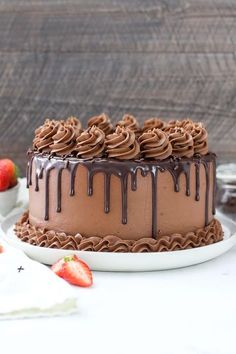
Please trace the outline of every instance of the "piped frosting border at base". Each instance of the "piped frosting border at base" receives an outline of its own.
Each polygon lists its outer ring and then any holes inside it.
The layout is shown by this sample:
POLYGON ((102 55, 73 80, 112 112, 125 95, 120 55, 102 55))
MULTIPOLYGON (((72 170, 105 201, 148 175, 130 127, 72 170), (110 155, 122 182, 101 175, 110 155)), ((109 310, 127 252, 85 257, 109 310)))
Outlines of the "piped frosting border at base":
POLYGON ((144 237, 136 241, 132 240, 124 240, 116 236, 110 235, 103 237, 83 237, 81 234, 71 235, 61 232, 39 228, 31 225, 29 221, 28 212, 25 212, 15 226, 15 233, 20 240, 37 246, 50 248, 74 250, 109 252, 131 252, 135 253, 146 252, 157 252, 183 250, 208 245, 223 240, 223 231, 220 223, 217 219, 213 219, 208 225, 193 232, 189 232, 183 235, 181 234, 175 234, 162 236, 157 239, 144 237))

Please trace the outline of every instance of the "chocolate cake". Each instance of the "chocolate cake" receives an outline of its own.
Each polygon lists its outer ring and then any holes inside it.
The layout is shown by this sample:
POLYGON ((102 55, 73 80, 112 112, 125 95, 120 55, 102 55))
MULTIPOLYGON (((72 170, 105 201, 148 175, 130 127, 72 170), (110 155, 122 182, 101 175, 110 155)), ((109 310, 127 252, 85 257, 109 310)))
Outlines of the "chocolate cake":
POLYGON ((72 117, 59 121, 47 119, 43 125, 36 130, 32 149, 28 151, 27 184, 29 191, 29 209, 16 224, 15 229, 16 234, 22 241, 44 247, 91 251, 126 252, 151 252, 179 250, 207 245, 222 240, 223 234, 220 222, 215 219, 216 155, 208 150, 208 134, 203 124, 188 119, 165 122, 157 118, 147 119, 141 127, 134 116, 126 114, 114 127, 106 113, 89 119, 87 129, 83 129, 79 119, 72 117))

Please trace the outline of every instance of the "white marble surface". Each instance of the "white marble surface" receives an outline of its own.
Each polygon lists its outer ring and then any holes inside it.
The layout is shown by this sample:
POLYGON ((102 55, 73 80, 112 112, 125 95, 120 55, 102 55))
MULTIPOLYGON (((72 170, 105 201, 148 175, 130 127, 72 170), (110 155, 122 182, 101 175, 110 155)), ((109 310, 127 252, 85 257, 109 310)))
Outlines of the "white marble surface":
POLYGON ((227 253, 214 260, 198 265, 181 269, 156 272, 136 273, 110 273, 94 272, 94 286, 88 289, 76 288, 80 309, 78 314, 65 317, 54 317, 50 318, 0 321, 0 346, 6 354, 11 353, 68 353, 72 352, 84 354, 89 353, 117 354, 136 353, 181 354, 202 353, 223 354, 236 353, 236 246, 227 253))

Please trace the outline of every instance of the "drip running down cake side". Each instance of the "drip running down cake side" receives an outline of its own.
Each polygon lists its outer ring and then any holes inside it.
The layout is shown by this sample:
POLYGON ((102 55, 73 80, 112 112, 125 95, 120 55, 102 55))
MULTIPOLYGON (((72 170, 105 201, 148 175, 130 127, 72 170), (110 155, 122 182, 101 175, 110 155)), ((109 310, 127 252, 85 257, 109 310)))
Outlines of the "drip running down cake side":
POLYGON ((165 122, 158 118, 147 119, 142 127, 133 115, 126 114, 114 127, 106 113, 89 119, 87 128, 83 129, 79 119, 72 117, 59 121, 47 119, 43 125, 36 130, 32 148, 28 151, 27 184, 29 191, 29 209, 16 224, 15 229, 17 236, 23 241, 39 246, 79 250, 121 252, 146 252, 169 251, 197 247, 220 241, 223 236, 221 225, 215 218, 216 158, 215 154, 208 151, 208 134, 203 124, 188 119, 165 122))

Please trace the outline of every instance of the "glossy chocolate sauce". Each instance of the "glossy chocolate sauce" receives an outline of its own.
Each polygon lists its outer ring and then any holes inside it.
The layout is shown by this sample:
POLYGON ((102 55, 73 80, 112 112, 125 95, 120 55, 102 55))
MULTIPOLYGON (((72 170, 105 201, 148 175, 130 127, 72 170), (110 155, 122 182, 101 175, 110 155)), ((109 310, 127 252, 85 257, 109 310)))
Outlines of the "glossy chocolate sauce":
POLYGON ((97 158, 90 160, 84 160, 71 157, 62 158, 43 153, 29 152, 29 159, 27 167, 27 188, 32 184, 32 166, 34 161, 35 167, 35 190, 39 191, 39 179, 45 178, 45 220, 49 220, 49 188, 50 170, 57 169, 57 204, 56 208, 57 212, 61 212, 61 198, 62 176, 62 170, 67 169, 70 173, 70 194, 72 197, 75 193, 75 178, 77 169, 79 165, 86 167, 87 171, 87 196, 93 196, 93 179, 95 174, 99 173, 103 173, 104 177, 104 213, 109 213, 110 209, 110 181, 112 174, 120 179, 122 203, 121 210, 121 222, 126 225, 128 221, 128 207, 127 203, 128 191, 128 176, 131 175, 131 190, 135 192, 138 188, 137 183, 137 173, 139 169, 143 177, 151 174, 152 188, 152 237, 157 239, 158 235, 158 219, 157 221, 158 201, 157 189, 158 183, 158 174, 167 171, 171 174, 173 181, 175 191, 179 193, 179 184, 180 176, 184 173, 186 182, 186 196, 190 196, 190 167, 193 162, 195 166, 196 187, 195 185, 195 200, 200 201, 200 165, 204 165, 206 182, 205 205, 205 226, 209 223, 208 213, 209 207, 209 187, 210 183, 209 179, 210 171, 209 163, 213 162, 214 175, 212 209, 214 215, 215 211, 215 188, 216 184, 215 177, 215 155, 211 153, 204 156, 195 156, 192 158, 177 158, 171 157, 165 160, 159 161, 136 160, 132 161, 119 161, 112 159, 97 158))

